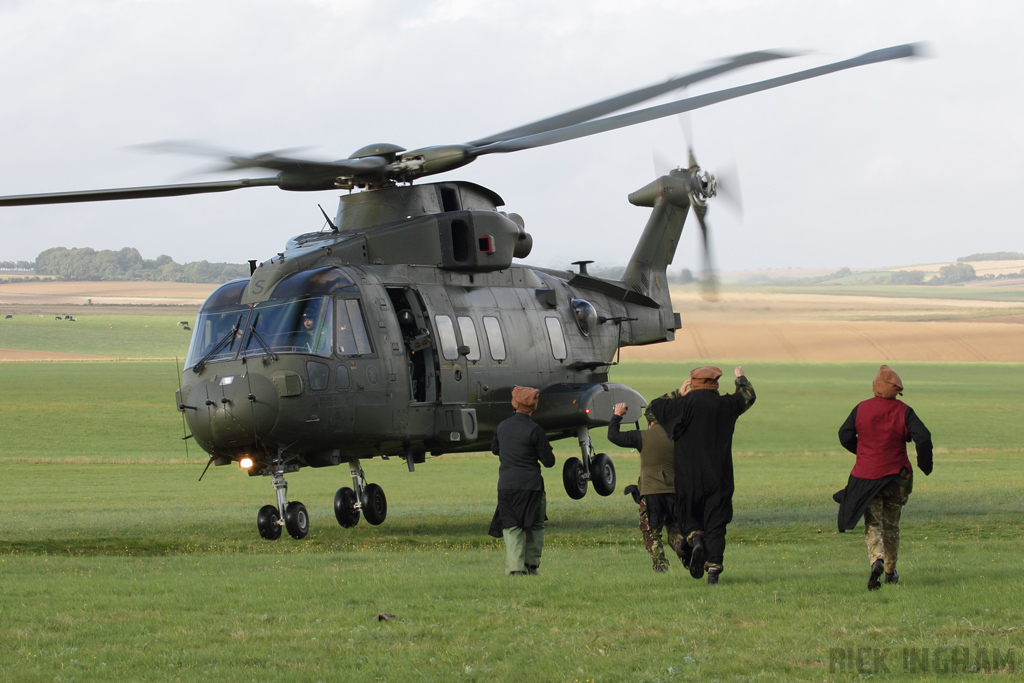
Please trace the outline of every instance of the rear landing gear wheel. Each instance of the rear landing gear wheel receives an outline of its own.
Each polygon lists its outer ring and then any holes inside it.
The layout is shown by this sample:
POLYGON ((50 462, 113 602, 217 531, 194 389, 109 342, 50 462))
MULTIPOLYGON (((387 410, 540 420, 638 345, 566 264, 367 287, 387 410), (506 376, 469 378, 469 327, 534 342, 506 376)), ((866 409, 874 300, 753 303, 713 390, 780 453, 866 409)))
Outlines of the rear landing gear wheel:
POLYGON ((259 510, 257 518, 257 524, 259 531, 261 537, 267 540, 276 540, 280 538, 282 531, 278 509, 272 505, 265 505, 259 510))
POLYGON ((289 502, 285 510, 285 525, 290 535, 296 539, 302 539, 308 534, 309 528, 309 523, 308 514, 305 506, 299 502, 289 502))
POLYGON ((594 488, 597 493, 602 496, 606 496, 610 495, 614 492, 616 483, 616 475, 614 465, 610 457, 603 453, 599 453, 592 459, 591 464, 590 473, 594 488))
POLYGON ((363 514, 367 522, 373 525, 379 525, 385 520, 387 512, 387 502, 382 488, 374 483, 370 483, 364 488, 361 501, 363 514))
POLYGON ((582 461, 578 458, 573 457, 565 461, 563 468, 563 484, 566 491, 570 498, 577 500, 582 499, 586 494, 588 485, 586 477, 586 471, 582 461))
POLYGON ((340 526, 344 528, 351 528, 358 524, 360 516, 359 510, 356 508, 357 498, 353 489, 348 487, 342 487, 337 492, 334 501, 334 508, 336 517, 340 526))

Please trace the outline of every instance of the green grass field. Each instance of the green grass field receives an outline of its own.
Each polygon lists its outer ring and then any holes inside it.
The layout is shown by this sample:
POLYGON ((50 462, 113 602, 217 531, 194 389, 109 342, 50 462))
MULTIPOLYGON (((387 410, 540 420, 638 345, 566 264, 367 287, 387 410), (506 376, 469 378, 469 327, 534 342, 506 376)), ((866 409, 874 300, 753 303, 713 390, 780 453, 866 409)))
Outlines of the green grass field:
MULTIPOLYGON (((561 488, 560 465, 576 445, 557 441, 558 465, 547 473, 550 515, 541 577, 504 577, 502 544, 485 534, 495 500, 496 460, 491 456, 441 456, 410 472, 398 461, 364 463, 369 477, 387 491, 390 512, 384 525, 341 529, 333 519, 333 491, 349 483, 346 468, 309 469, 289 476, 289 497, 309 506, 312 530, 305 540, 260 541, 254 520, 258 506, 274 501, 270 482, 231 467, 213 468, 197 483, 206 457, 194 449, 186 459, 173 394, 177 381, 174 361, 110 363, 0 363, 0 457, 9 483, 0 537, 0 681, 197 680, 245 681, 428 680, 626 681, 849 680, 867 677, 958 680, 974 667, 1018 678, 1024 670, 1024 621, 1017 604, 1022 591, 1020 466, 1024 379, 1019 365, 900 363, 908 401, 931 428, 938 448, 933 476, 919 476, 904 515, 900 583, 869 594, 862 530, 838 535, 831 493, 844 485, 854 458, 840 452, 835 431, 856 402, 868 396, 877 364, 745 364, 759 402, 740 420, 735 444, 737 493, 721 585, 712 590, 675 565, 667 575, 654 574, 641 544, 634 503, 622 494, 571 501, 561 488)), ((687 364, 627 363, 612 376, 652 397, 681 383, 687 364)), ((637 474, 637 457, 608 446, 599 434, 596 445, 614 456, 621 488, 637 474)))
POLYGON ((0 348, 33 350, 126 358, 185 358, 191 335, 176 323, 180 321, 195 322, 195 311, 189 307, 186 312, 175 312, 159 315, 123 315, 109 314, 93 315, 79 307, 68 307, 75 309, 75 321, 55 320, 55 315, 35 315, 15 314, 13 318, 0 323, 0 348))

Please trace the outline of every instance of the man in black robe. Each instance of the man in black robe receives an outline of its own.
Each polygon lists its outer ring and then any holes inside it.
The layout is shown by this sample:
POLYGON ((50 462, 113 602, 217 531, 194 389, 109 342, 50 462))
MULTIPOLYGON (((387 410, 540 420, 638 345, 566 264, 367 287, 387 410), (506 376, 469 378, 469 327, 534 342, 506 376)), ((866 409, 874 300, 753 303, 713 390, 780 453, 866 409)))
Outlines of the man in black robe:
POLYGON ((675 441, 675 483, 682 532, 691 548, 690 575, 699 580, 707 570, 709 585, 716 585, 723 568, 726 528, 733 515, 732 500, 734 489, 732 454, 732 441, 736 420, 755 402, 756 396, 741 367, 735 367, 736 394, 718 394, 718 380, 723 371, 713 366, 704 366, 691 371, 689 380, 675 393, 653 400, 649 410, 675 441))
POLYGON ((492 452, 500 458, 498 485, 498 504, 489 532, 492 536, 504 538, 506 549, 506 575, 539 574, 546 516, 546 497, 540 463, 549 468, 555 464, 555 458, 545 430, 530 418, 538 403, 540 391, 535 388, 517 386, 512 389, 512 405, 516 411, 515 415, 499 423, 492 439, 492 452))

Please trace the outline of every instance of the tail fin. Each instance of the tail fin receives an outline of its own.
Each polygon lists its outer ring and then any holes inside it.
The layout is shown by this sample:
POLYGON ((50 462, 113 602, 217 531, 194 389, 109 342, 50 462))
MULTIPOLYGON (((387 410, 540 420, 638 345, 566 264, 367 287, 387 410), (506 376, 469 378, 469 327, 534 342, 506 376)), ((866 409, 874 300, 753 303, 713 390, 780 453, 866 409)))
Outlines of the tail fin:
POLYGON ((622 278, 624 287, 655 300, 659 306, 656 329, 645 320, 638 320, 633 326, 630 342, 634 344, 645 344, 672 339, 680 324, 672 307, 666 274, 667 266, 671 264, 691 205, 690 170, 677 169, 629 195, 629 200, 633 205, 649 207, 653 210, 622 278))

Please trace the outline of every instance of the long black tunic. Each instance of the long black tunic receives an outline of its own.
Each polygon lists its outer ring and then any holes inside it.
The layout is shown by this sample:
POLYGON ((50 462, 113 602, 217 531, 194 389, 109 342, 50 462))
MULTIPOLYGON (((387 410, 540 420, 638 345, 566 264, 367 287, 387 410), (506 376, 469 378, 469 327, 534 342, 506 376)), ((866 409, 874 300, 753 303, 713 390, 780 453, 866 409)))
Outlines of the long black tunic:
POLYGON ((535 526, 544 494, 544 480, 539 466, 552 467, 555 463, 555 457, 545 432, 527 413, 517 413, 499 424, 492 439, 492 452, 500 458, 498 485, 498 504, 488 532, 491 536, 502 537, 502 529, 517 527, 529 529, 535 526))
POLYGON ((756 398, 753 388, 745 377, 736 378, 737 393, 721 395, 716 391, 706 389, 694 390, 683 396, 654 399, 649 408, 657 420, 675 440, 675 486, 680 505, 681 525, 685 533, 713 528, 721 529, 733 519, 732 498, 734 491, 732 452, 732 440, 736 421, 754 402, 756 398))

